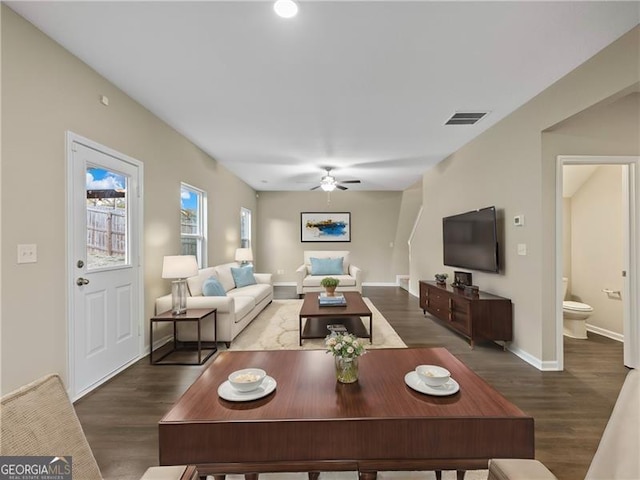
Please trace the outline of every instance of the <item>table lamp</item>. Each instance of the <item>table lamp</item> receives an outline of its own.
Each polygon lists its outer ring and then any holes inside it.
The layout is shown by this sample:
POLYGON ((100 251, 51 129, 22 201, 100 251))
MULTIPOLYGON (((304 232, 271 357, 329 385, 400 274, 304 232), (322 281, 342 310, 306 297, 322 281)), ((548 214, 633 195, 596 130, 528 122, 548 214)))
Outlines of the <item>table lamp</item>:
POLYGON ((251 248, 237 248, 236 251, 235 256, 235 260, 241 264, 241 265, 245 265, 253 261, 253 257, 251 248))
POLYGON ((187 287, 186 278, 197 275, 198 273, 198 265, 195 256, 191 255, 164 256, 162 278, 176 279, 172 281, 172 315, 179 315, 186 312, 187 287))

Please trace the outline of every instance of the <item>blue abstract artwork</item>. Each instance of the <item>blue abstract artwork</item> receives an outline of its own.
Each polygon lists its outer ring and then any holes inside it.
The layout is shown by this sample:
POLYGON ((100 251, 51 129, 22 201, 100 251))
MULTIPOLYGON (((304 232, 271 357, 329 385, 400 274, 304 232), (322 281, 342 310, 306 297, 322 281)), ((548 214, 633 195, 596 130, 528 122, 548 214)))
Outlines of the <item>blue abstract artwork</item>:
POLYGON ((351 233, 350 212, 303 212, 301 215, 301 242, 351 242, 351 233))

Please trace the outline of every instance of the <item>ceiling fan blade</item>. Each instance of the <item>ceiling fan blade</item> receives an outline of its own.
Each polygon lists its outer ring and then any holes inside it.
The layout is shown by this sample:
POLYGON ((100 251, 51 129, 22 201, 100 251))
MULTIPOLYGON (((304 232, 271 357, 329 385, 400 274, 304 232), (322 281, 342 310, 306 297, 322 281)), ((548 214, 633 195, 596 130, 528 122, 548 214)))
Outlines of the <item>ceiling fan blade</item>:
POLYGON ((317 185, 317 186, 311 188, 310 190, 315 190, 321 187, 319 186, 321 185, 317 185))
POLYGON ((348 180, 346 181, 342 181, 339 183, 346 184, 358 184, 362 182, 359 180, 348 180))
POLYGON ((335 186, 339 189, 343 190, 347 190, 348 188, 343 186, 339 184, 338 184, 335 186))

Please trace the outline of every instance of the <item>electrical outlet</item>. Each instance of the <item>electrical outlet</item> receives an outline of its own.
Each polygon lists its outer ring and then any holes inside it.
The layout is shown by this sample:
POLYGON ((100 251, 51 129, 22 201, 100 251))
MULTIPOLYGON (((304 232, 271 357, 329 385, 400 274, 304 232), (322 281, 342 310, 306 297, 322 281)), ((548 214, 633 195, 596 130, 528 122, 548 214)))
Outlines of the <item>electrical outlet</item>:
POLYGON ((19 244, 17 247, 17 264, 30 263, 37 263, 37 244, 19 244))
POLYGON ((277 272, 278 275, 283 275, 285 272, 286 271, 282 269, 278 269, 277 272))
POLYGON ((526 256, 527 254, 527 245, 525 244, 518 244, 517 247, 517 254, 522 256, 526 256))

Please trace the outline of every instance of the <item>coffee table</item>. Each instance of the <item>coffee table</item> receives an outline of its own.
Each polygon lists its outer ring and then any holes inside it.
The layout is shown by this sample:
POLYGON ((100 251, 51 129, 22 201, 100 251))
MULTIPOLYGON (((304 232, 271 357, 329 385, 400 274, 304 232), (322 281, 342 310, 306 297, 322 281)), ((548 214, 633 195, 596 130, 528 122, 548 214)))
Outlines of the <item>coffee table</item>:
POLYGON ((336 383, 333 358, 321 350, 248 351, 221 353, 185 393, 159 423, 159 465, 196 464, 200 475, 213 475, 218 480, 231 473, 241 474, 254 479, 259 472, 326 471, 358 471, 361 479, 375 479, 377 471, 398 470, 465 470, 486 468, 489 458, 534 458, 534 421, 443 348, 372 349, 360 359, 360 377, 357 383, 345 385, 336 383), (248 402, 229 402, 218 397, 217 388, 233 371, 250 366, 262 368, 277 381, 277 388, 266 397, 248 402), (460 391, 450 396, 431 396, 415 392, 404 383, 405 374, 421 364, 436 364, 446 367, 460 386, 460 391))
POLYGON ((361 338, 369 338, 371 344, 373 339, 372 322, 372 313, 359 292, 342 292, 346 301, 346 306, 320 306, 317 292, 306 293, 299 315, 299 345, 302 345, 303 339, 324 338, 329 334, 327 324, 338 323, 345 325, 347 331, 361 338), (361 317, 369 317, 369 332, 362 323, 361 317), (306 322, 303 329, 303 318, 306 322))

